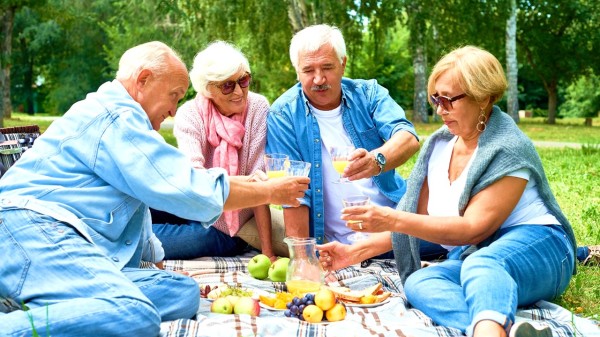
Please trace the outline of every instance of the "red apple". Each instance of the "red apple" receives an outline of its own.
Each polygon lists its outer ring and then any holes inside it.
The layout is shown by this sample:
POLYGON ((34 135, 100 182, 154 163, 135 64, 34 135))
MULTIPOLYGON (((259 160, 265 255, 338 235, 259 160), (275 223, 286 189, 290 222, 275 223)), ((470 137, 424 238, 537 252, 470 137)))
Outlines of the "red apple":
POLYGON ((258 316, 260 313, 260 308, 259 301, 254 299, 250 297, 241 297, 235 304, 233 310, 234 314, 247 314, 253 316, 258 316))

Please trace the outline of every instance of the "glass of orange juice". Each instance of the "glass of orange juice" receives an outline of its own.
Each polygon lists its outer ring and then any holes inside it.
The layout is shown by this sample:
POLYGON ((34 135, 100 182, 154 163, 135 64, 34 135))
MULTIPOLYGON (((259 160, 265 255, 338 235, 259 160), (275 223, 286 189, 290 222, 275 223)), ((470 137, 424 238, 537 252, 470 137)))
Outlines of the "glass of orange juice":
POLYGON ((265 154, 264 158, 266 167, 266 173, 269 178, 273 178, 284 177, 286 174, 286 170, 289 165, 289 158, 287 155, 278 153, 274 153, 270 154, 265 154))
POLYGON ((350 181, 343 177, 344 170, 349 164, 349 160, 350 154, 356 149, 352 146, 334 146, 330 148, 330 154, 333 164, 334 170, 340 174, 338 180, 335 180, 334 183, 345 183, 350 181))

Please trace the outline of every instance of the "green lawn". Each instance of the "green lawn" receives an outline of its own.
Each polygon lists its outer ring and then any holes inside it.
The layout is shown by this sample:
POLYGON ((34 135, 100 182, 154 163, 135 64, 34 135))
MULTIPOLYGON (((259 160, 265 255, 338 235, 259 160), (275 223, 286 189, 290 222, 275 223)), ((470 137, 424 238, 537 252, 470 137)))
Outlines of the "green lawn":
MULTIPOLYGON (((580 245, 600 244, 600 118, 594 118, 593 127, 583 127, 583 119, 566 119, 558 119, 556 125, 547 125, 540 119, 523 119, 519 126, 532 140, 575 142, 585 144, 581 149, 559 148, 538 148, 551 186, 560 205, 572 224, 580 245)), ((600 278, 600 266, 593 267, 579 267, 579 272, 573 278, 567 291, 555 302, 577 313, 599 320, 600 316, 600 278)), ((3 121, 6 126, 38 124, 43 132, 50 124, 52 119, 42 119, 37 116, 32 117, 21 114, 13 114, 13 119, 3 121)), ((441 126, 438 122, 430 124, 415 124, 419 134, 427 136, 441 126)), ((398 169, 405 178, 414 164, 416 155, 407 163, 398 169)), ((160 132, 170 144, 176 145, 171 130, 161 130, 160 132)))

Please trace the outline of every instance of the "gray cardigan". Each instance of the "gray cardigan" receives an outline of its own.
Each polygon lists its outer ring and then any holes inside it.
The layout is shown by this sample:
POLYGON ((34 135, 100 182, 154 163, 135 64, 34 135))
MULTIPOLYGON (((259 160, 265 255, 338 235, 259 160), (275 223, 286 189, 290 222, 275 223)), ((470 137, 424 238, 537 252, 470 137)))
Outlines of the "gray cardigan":
MULTIPOLYGON (((540 159, 531 140, 519 129, 510 116, 494 106, 485 130, 480 136, 478 144, 479 148, 476 156, 468 173, 465 188, 459 200, 459 214, 463 215, 469 200, 480 191, 508 174, 517 170, 525 168, 531 170, 531 177, 535 179, 540 196, 549 210, 563 226, 573 247, 573 252, 576 252, 576 243, 572 227, 560 208, 551 190, 540 159)), ((436 141, 441 140, 450 140, 453 136, 444 125, 428 138, 422 148, 416 163, 407 181, 407 190, 396 209, 415 213, 421 188, 428 171, 429 159, 436 141)), ((399 233, 392 233, 392 240, 393 248, 399 274, 403 283, 410 274, 420 268, 419 241, 414 237, 399 233)), ((575 266, 573 273, 577 272, 575 266)), ((485 242, 490 243, 488 238, 485 242)))

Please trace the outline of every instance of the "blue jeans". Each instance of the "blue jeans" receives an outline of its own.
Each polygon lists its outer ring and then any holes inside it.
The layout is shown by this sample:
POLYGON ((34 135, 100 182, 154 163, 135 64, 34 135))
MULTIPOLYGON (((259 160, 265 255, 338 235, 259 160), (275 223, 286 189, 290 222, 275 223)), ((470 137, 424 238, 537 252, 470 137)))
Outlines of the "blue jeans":
POLYGON ((72 227, 40 213, 22 209, 4 210, 0 209, 0 249, 5 257, 0 265, 0 325, 2 336, 16 336, 31 335, 33 324, 40 335, 81 336, 158 336, 160 321, 194 317, 199 306, 199 288, 193 279, 179 274, 153 269, 125 268, 121 270, 95 245, 88 242, 72 227), (23 304, 30 309, 26 312, 21 309, 23 304))
POLYGON ((238 237, 232 237, 224 233, 212 226, 204 227, 200 222, 190 221, 185 224, 153 224, 153 230, 158 239, 162 242, 165 253, 165 259, 192 259, 205 256, 218 256, 223 257, 240 255, 249 245, 238 237))
POLYGON ((517 307, 529 305, 541 300, 550 300, 561 294, 567 287, 571 278, 574 264, 574 254, 568 239, 561 226, 527 225, 519 225, 500 230, 498 238, 487 247, 481 248, 461 261, 453 250, 449 255, 449 259, 436 265, 421 269, 409 276, 405 285, 406 297, 413 307, 422 311, 437 324, 457 328, 471 336, 474 325, 481 320, 492 320, 502 325, 507 329, 514 323, 517 307))

